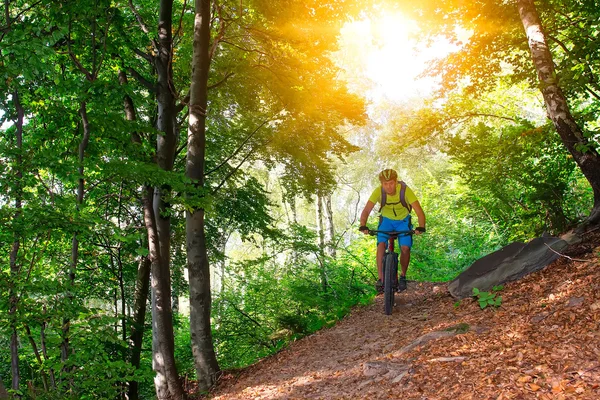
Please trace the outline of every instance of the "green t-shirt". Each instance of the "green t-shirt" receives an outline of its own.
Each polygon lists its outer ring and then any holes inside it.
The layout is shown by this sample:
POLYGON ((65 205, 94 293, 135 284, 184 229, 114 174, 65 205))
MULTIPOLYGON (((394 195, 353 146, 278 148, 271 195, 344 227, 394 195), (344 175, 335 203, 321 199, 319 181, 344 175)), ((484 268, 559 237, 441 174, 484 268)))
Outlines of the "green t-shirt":
MULTIPOLYGON (((394 220, 401 220, 407 217, 409 212, 400 202, 400 193, 401 185, 397 183, 395 192, 393 195, 387 194, 386 199, 386 203, 381 211, 381 216, 394 220)), ((405 192, 405 200, 407 204, 411 204, 418 200, 413 191, 407 186, 405 192)), ((374 190, 369 198, 370 201, 376 204, 381 202, 381 185, 374 190)))

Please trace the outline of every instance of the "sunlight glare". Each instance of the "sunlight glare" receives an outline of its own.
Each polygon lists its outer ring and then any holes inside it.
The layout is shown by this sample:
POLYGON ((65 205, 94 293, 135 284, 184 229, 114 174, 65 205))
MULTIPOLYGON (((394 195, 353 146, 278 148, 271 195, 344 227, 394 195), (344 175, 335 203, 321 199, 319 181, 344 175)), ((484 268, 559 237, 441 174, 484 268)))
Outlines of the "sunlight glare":
POLYGON ((449 44, 440 40, 435 42, 429 48, 419 41, 419 28, 416 22, 408 19, 399 13, 389 13, 383 12, 380 17, 347 22, 341 30, 340 40, 339 65, 346 70, 350 90, 376 103, 387 99, 394 102, 404 101, 429 94, 436 86, 435 78, 422 78, 418 77, 425 69, 429 61, 446 55, 453 49, 449 44))

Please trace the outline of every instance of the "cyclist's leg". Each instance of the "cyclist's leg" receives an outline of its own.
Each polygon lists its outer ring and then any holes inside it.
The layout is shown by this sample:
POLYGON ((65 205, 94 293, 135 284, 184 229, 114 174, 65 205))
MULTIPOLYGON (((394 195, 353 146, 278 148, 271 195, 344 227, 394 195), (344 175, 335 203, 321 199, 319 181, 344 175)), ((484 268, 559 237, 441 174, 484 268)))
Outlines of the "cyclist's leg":
POLYGON ((385 251, 386 242, 382 242, 377 244, 377 253, 376 257, 378 273, 378 278, 382 283, 383 281, 383 258, 385 251))
MULTIPOLYGON (((412 235, 406 235, 398 237, 398 242, 400 249, 400 263, 401 275, 405 276, 407 271, 410 259, 410 250, 412 246, 412 235)), ((402 220, 396 221, 395 228, 399 231, 408 231, 412 229, 411 219, 410 215, 402 220)))
MULTIPOLYGON (((378 274, 379 278, 383 283, 383 258, 387 242, 389 236, 384 234, 378 233, 377 238, 377 262, 378 274)), ((394 221, 390 219, 382 217, 377 230, 386 231, 394 231, 394 221)))
POLYGON ((402 245, 401 247, 400 262, 401 276, 406 276, 406 275, 410 260, 410 254, 411 248, 408 246, 402 245))
POLYGON ((400 258, 399 263, 400 275, 398 279, 398 291, 406 290, 407 286, 406 275, 410 259, 410 247, 402 245, 400 249, 400 258))
MULTIPOLYGON (((410 260, 410 252, 412 244, 412 235, 407 235, 398 237, 398 242, 400 249, 399 272, 400 274, 398 282, 399 282, 398 286, 399 290, 406 290, 406 276, 410 260)), ((411 219, 409 214, 404 220, 398 221, 396 227, 398 231, 407 231, 412 229, 411 219)))

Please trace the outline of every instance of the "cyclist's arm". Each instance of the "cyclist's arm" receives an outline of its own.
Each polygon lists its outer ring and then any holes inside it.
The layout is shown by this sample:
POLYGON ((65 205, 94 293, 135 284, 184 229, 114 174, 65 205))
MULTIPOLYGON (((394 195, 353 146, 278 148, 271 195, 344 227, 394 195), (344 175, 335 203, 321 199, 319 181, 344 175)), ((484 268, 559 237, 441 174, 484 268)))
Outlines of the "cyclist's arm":
POLYGON ((361 214, 360 219, 360 226, 366 226, 367 221, 370 214, 375 205, 376 204, 369 200, 366 204, 361 214))
MULTIPOLYGON (((421 227, 425 228, 426 224, 426 218, 423 210, 419 202, 420 201, 416 201, 412 203, 411 204, 411 205, 415 212, 418 218, 418 226, 421 227)), ((416 233, 419 234, 418 230, 416 233)))

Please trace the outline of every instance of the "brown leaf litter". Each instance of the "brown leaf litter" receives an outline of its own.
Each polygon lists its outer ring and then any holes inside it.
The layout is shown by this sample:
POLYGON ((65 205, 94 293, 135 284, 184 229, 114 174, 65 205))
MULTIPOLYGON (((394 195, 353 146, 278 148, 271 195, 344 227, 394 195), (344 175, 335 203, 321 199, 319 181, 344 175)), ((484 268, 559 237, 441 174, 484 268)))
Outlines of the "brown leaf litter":
POLYGON ((383 296, 378 296, 373 304, 355 309, 335 326, 297 341, 281 352, 243 370, 224 374, 216 388, 208 397, 215 400, 262 399, 481 399, 600 399, 600 232, 587 236, 583 243, 569 248, 565 255, 551 265, 516 282, 507 283, 501 293, 502 307, 481 309, 475 300, 468 299, 458 302, 448 295, 445 284, 409 282, 408 289, 397 296, 392 316, 383 315, 383 296))

